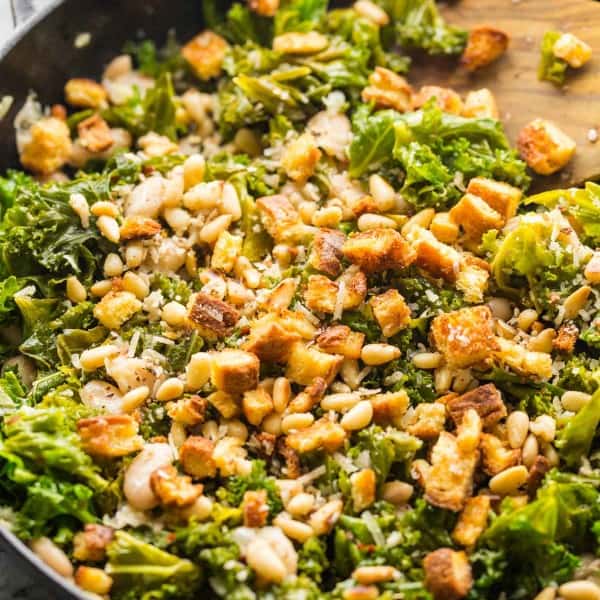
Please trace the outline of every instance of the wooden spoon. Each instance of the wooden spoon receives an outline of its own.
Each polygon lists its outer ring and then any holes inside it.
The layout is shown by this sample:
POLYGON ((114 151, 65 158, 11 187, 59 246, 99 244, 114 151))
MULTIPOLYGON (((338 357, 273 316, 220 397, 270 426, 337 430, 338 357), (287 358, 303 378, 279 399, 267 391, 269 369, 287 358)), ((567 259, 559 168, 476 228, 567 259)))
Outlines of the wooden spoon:
POLYGON ((511 37, 508 51, 496 62, 473 73, 451 66, 444 60, 429 60, 416 64, 409 77, 415 87, 426 84, 447 86, 463 93, 487 86, 495 95, 503 122, 510 140, 514 143, 521 128, 536 117, 551 120, 578 143, 576 154, 572 160, 561 172, 549 177, 537 177, 533 186, 535 190, 577 185, 588 179, 600 179, 600 2, 592 0, 461 0, 440 7, 447 22, 468 28, 477 25, 487 24, 505 30, 511 37), (584 40, 593 48, 592 60, 580 70, 569 70, 564 88, 557 88, 551 82, 537 80, 541 41, 545 32, 552 29, 572 33, 584 40), (592 141, 597 134, 598 142, 592 141))

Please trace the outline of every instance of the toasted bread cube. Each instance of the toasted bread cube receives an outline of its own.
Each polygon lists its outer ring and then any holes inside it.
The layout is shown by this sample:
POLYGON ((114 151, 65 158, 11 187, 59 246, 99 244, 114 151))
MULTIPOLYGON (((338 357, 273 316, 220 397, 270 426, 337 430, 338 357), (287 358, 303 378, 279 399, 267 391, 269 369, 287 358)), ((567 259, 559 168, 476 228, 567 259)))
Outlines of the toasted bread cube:
POLYGON ((43 175, 48 175, 58 170, 66 164, 70 157, 72 145, 68 126, 64 121, 55 117, 45 117, 34 123, 28 133, 28 139, 20 150, 20 160, 23 167, 43 175))
POLYGON ((554 56, 560 58, 568 63, 573 68, 580 68, 591 59, 592 53, 592 49, 588 44, 571 33, 563 33, 555 42, 552 49, 554 56))
POLYGON ((475 240, 480 240, 482 235, 490 229, 499 229, 503 226, 504 221, 501 215, 487 204, 483 199, 470 193, 466 193, 462 198, 450 211, 450 215, 453 220, 460 225, 468 238, 475 240))
POLYGON ((376 476, 374 471, 370 468, 366 468, 354 473, 350 476, 351 492, 353 507, 355 512, 361 512, 373 504, 376 498, 376 476))
POLYGON ((487 428, 491 427, 507 416, 507 410, 500 392, 492 382, 478 387, 459 396, 450 397, 446 403, 447 411, 457 426, 460 424, 465 413, 469 410, 474 409, 481 418, 483 427, 487 428))
POLYGON ((490 496, 480 495, 468 499, 465 506, 461 512, 457 523, 452 533, 452 537, 455 542, 467 548, 473 547, 481 534, 486 527, 491 504, 490 496))
POLYGON ((346 358, 352 359, 356 359, 360 358, 361 350, 364 343, 365 334, 351 330, 348 326, 342 325, 334 325, 326 329, 317 337, 316 342, 320 349, 328 353, 335 354, 339 354, 346 358))
POLYGON ((406 431, 412 435, 421 439, 428 440, 437 438, 444 428, 446 417, 446 408, 444 404, 436 402, 424 403, 419 404, 409 413, 407 413, 403 421, 403 425, 406 431))
POLYGON ((211 258, 211 269, 220 270, 226 273, 230 273, 233 269, 237 258, 241 252, 243 240, 242 237, 232 235, 227 231, 223 231, 219 236, 215 244, 211 258))
POLYGON ((494 435, 483 433, 481 436, 480 446, 482 454, 483 469, 488 475, 493 476, 501 472, 510 467, 517 465, 520 461, 521 453, 520 449, 510 449, 507 444, 494 435))
POLYGON ((395 392, 390 392, 382 393, 372 396, 370 400, 373 408, 373 421, 378 424, 383 425, 391 424, 398 427, 401 424, 403 415, 405 414, 409 405, 409 399, 407 393, 403 390, 395 392))
POLYGON ((187 427, 192 427, 203 423, 205 419, 208 406, 208 403, 206 399, 196 395, 192 395, 181 399, 170 404, 167 411, 170 418, 174 421, 187 427))
POLYGON ((408 243, 396 230, 381 228, 358 233, 351 235, 345 242, 342 249, 344 256, 353 263, 359 265, 362 270, 367 273, 381 272, 390 269, 402 269, 413 263, 416 258, 416 253, 408 243))
POLYGON ((94 316, 103 325, 109 329, 114 330, 118 330, 128 320, 141 310, 142 304, 133 293, 125 291, 111 291, 102 298, 99 303, 95 305, 93 312, 94 316))
POLYGON ((265 310, 272 311, 278 311, 287 309, 292 301, 297 290, 298 284, 297 280, 292 278, 285 278, 278 283, 272 290, 270 290, 266 298, 260 303, 264 306, 265 310))
POLYGON ((344 289, 340 293, 340 288, 341 282, 335 282, 322 275, 310 275, 304 295, 305 301, 308 308, 314 311, 334 314, 338 300, 338 295, 343 292, 341 300, 343 310, 356 308, 362 303, 366 295, 367 287, 366 276, 359 271, 344 279, 344 289))
POLYGON ((422 87, 413 99, 415 108, 419 108, 432 98, 435 98, 436 104, 441 110, 445 112, 460 115, 463 108, 462 98, 461 100, 460 95, 450 88, 446 88, 432 85, 427 85, 422 87))
POLYGON ((78 123, 77 128, 79 138, 79 142, 82 147, 92 153, 99 153, 109 149, 113 145, 114 141, 112 133, 106 121, 97 113, 78 123))
POLYGON ((497 349, 493 353, 495 358, 501 363, 508 366, 516 372, 523 375, 543 379, 549 379, 552 375, 552 358, 550 354, 539 352, 530 351, 513 341, 498 337, 496 340, 497 349))
POLYGON ((84 78, 73 78, 68 81, 65 86, 65 96, 67 103, 73 106, 81 108, 99 108, 106 104, 108 94, 104 87, 100 84, 93 80, 84 78))
POLYGON ((286 445, 301 454, 321 449, 327 452, 335 452, 344 442, 346 438, 346 432, 339 424, 335 423, 324 417, 320 419, 307 428, 289 434, 286 439, 286 445))
POLYGON ((461 62, 468 70, 473 71, 485 66, 496 60, 506 51, 509 41, 509 37, 507 33, 499 29, 486 25, 482 25, 473 28, 469 33, 467 45, 461 57, 461 62))
POLYGON ((429 272, 432 276, 442 278, 450 282, 454 282, 459 272, 461 264, 461 257, 460 253, 450 246, 439 241, 435 237, 431 232, 420 227, 414 227, 411 231, 409 237, 416 251, 416 264, 421 268, 429 272))
POLYGON ((248 5, 251 10, 256 13, 262 16, 269 17, 274 17, 279 9, 280 0, 249 0, 248 5))
POLYGON ((575 345, 579 337, 579 330, 577 326, 571 323, 561 325, 556 336, 553 341, 553 348, 559 352, 570 354, 574 351, 575 345))
POLYGON ((472 586, 473 582, 470 564, 466 554, 462 551, 455 551, 449 548, 440 548, 426 555, 423 564, 425 572, 425 587, 433 596, 434 600, 460 600, 466 597, 472 586))
POLYGON ((484 200, 490 207, 501 215, 505 222, 516 215, 517 209, 522 196, 522 190, 503 182, 499 182, 491 179, 480 177, 475 177, 469 181, 467 192, 476 196, 484 200))
POLYGON ((395 289, 389 289, 384 293, 373 297, 370 302, 374 315, 385 337, 390 337, 409 326, 411 319, 411 312, 402 295, 395 289))
POLYGON ((294 332, 301 336, 304 340, 312 340, 317 332, 316 327, 309 321, 304 313, 297 311, 279 311, 279 319, 281 320, 282 326, 290 332, 294 332))
POLYGON ((282 167, 289 178, 302 185, 314 174, 317 164, 321 157, 321 152, 318 147, 314 138, 310 133, 305 133, 288 144, 283 153, 281 161, 282 167))
POLYGON ((536 173, 543 175, 549 175, 562 169, 572 158, 576 149, 576 142, 550 121, 540 119, 535 119, 523 128, 519 134, 517 141, 517 147, 521 156, 536 173))
POLYGON ((111 414, 103 416, 80 419, 77 423, 77 428, 84 450, 92 456, 108 458, 122 457, 140 450, 144 447, 144 439, 138 435, 138 424, 132 416, 111 414))
POLYGON ((305 389, 293 398, 289 404, 287 409, 289 413, 302 413, 311 411, 316 404, 322 399, 329 384, 321 377, 317 377, 311 384, 305 387, 305 389))
POLYGON ((465 99, 463 107, 462 115, 469 118, 489 118, 499 120, 499 112, 495 98, 490 90, 486 88, 481 89, 469 92, 465 99))
POLYGON ((296 342, 292 347, 287 366, 286 375, 290 380, 301 385, 310 385, 316 377, 321 377, 329 383, 334 379, 338 372, 343 360, 343 356, 332 354, 328 354, 320 351, 313 347, 307 346, 301 342, 296 342))
POLYGON ((185 441, 179 450, 179 456, 183 470, 196 479, 211 478, 216 476, 216 464, 213 455, 215 445, 210 439, 199 436, 190 436, 185 441))
POLYGON ((534 497, 537 490, 542 484, 547 473, 551 470, 553 466, 548 459, 542 455, 537 455, 529 470, 527 482, 527 490, 530 497, 534 497))
POLYGON ((253 322, 250 327, 250 333, 242 349, 255 354, 261 360, 269 362, 286 362, 290 353, 293 344, 301 339, 301 335, 296 332, 286 327, 284 321, 277 316, 270 313, 253 322))
POLYGON ((369 85, 362 92, 362 100, 367 103, 374 102, 378 108, 392 108, 400 112, 406 112, 412 110, 413 106, 412 97, 413 92, 411 87, 408 83, 405 78, 388 69, 377 66, 369 78, 369 85))
POLYGON ((292 243, 308 239, 314 232, 314 228, 303 224, 298 213, 294 207, 286 197, 282 195, 275 195, 259 198, 256 202, 256 206, 260 213, 264 227, 277 243, 292 243))
POLYGON ((181 54, 191 66, 197 76, 201 79, 206 80, 217 77, 221 74, 222 65, 228 46, 227 42, 223 38, 212 31, 206 30, 196 36, 181 48, 181 54))
POLYGON ((431 328, 431 335, 434 345, 443 355, 448 365, 452 368, 465 368, 480 363, 499 349, 498 343, 494 336, 492 315, 490 309, 486 306, 477 306, 462 309, 440 315, 433 320, 431 328))
POLYGON ((190 476, 181 476, 173 465, 166 465, 155 470, 150 477, 150 483, 152 490, 163 506, 179 508, 192 505, 202 493, 203 489, 203 485, 192 484, 190 476))
POLYGON ((238 416, 240 411, 239 397, 220 390, 217 390, 209 395, 207 399, 209 403, 217 409, 217 410, 224 418, 229 419, 238 416))
POLYGON ((466 301, 475 304, 482 303, 485 292, 487 289, 490 275, 488 271, 474 264, 470 264, 463 262, 455 283, 457 289, 462 292, 466 301))
POLYGON ((240 313, 229 304, 205 293, 200 292, 192 295, 188 303, 188 319, 192 327, 198 330, 202 336, 212 341, 230 334, 240 318, 240 313))
POLYGON ((114 537, 114 530, 109 527, 97 524, 86 524, 83 530, 77 533, 73 539, 73 556, 77 561, 86 562, 99 562, 105 560, 106 556, 106 549, 114 537))
POLYGON ((244 527, 256 528, 257 527, 262 527, 266 525, 269 512, 269 506, 267 500, 267 494, 266 490, 249 490, 244 493, 241 507, 242 509, 244 527))
POLYGON ((211 380, 213 384, 217 389, 230 394, 241 394, 249 390, 255 389, 258 383, 259 375, 260 362, 257 356, 247 351, 231 349, 226 349, 213 353, 213 359, 211 365, 211 380))
POLYGON ((431 223, 430 228, 431 233, 436 237, 436 239, 443 243, 453 243, 457 240, 459 232, 459 228, 457 224, 447 212, 439 212, 441 213, 436 213, 431 223))
POLYGON ((154 219, 142 216, 129 216, 124 219, 120 229, 120 240, 127 241, 137 239, 148 239, 153 237, 162 230, 161 224, 154 219))
POLYGON ((258 389, 246 391, 243 397, 242 406, 244 414, 249 423, 253 425, 258 426, 266 416, 273 411, 273 402, 269 393, 265 390, 261 388, 256 388, 258 389))
POLYGON ((322 272, 331 277, 337 277, 340 273, 342 269, 341 259, 343 255, 342 248, 345 240, 345 236, 341 231, 329 229, 320 229, 316 232, 308 262, 315 269, 322 272))

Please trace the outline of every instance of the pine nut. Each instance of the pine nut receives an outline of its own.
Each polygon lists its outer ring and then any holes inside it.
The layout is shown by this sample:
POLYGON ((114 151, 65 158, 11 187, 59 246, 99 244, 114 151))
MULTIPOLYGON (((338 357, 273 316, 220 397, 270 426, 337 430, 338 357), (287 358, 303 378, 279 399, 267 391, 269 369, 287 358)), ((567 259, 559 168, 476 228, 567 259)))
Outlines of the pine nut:
POLYGON ((281 423, 281 431, 286 434, 292 431, 306 429, 314 422, 314 416, 310 413, 295 413, 283 417, 281 423))
POLYGON ((341 376, 344 382, 352 389, 357 389, 360 384, 360 370, 358 365, 358 361, 354 359, 344 359, 340 370, 341 376))
POLYGON ((448 391, 452 383, 452 372, 450 368, 446 366, 443 366, 436 369, 434 375, 434 382, 436 391, 440 394, 448 391))
POLYGON ((368 586, 358 586, 345 589, 342 596, 343 600, 377 600, 379 597, 379 591, 377 587, 373 585, 368 586))
POLYGON ((384 484, 382 498, 388 502, 395 505, 404 505, 409 501, 414 491, 413 485, 401 481, 395 480, 396 481, 391 481, 384 484))
POLYGON ((556 596, 556 588, 552 587, 548 587, 543 590, 537 595, 536 596, 534 600, 555 600, 556 596))
POLYGON ((271 397, 272 395, 275 379, 271 377, 268 377, 259 382, 258 385, 259 388, 265 390, 271 397))
POLYGON ((552 445, 549 444, 544 447, 543 453, 545 457, 549 462, 551 466, 558 466, 560 459, 558 453, 552 445))
POLYGON ((548 443, 554 440, 556 432, 556 422, 550 415, 539 415, 534 421, 530 423, 529 428, 532 433, 542 441, 548 443))
POLYGON ((345 414, 341 420, 340 423, 343 428, 348 431, 353 431, 361 429, 369 425, 373 416, 373 407, 370 401, 364 400, 358 403, 345 414))
POLYGON ((273 247, 272 255, 278 263, 281 268, 286 268, 290 265, 291 261, 291 257, 290 250, 289 246, 282 244, 278 244, 273 247))
POLYGON ((437 352, 423 352, 415 354, 412 358, 413 363, 417 368, 430 370, 438 368, 442 362, 442 355, 437 352))
POLYGON ((186 381, 185 388, 189 391, 198 391, 207 383, 210 378, 210 373, 212 358, 207 352, 199 352, 192 355, 188 364, 186 367, 186 381))
POLYGON ((302 492, 292 497, 286 505, 286 510, 295 517, 303 517, 311 512, 315 503, 315 497, 311 494, 302 492))
POLYGON ((143 262, 145 258, 146 254, 145 248, 143 246, 140 242, 130 242, 125 249, 125 260, 128 268, 136 268, 140 266, 143 262))
POLYGON ((341 222, 343 215, 342 209, 337 206, 331 206, 319 209, 314 214, 312 218, 312 224, 318 227, 326 227, 335 228, 341 222))
POLYGON ((352 574, 352 578, 362 585, 367 585, 377 583, 392 581, 397 578, 398 578, 399 574, 397 570, 390 566, 363 566, 354 570, 352 574))
POLYGON ((309 522, 315 533, 315 535, 320 536, 329 533, 341 515, 343 508, 343 501, 339 499, 335 499, 328 502, 315 511, 310 517, 309 522))
POLYGON ((591 395, 583 392, 575 391, 567 391, 562 395, 561 399, 561 403, 565 410, 577 412, 590 402, 591 398, 591 395))
POLYGON ((114 277, 118 277, 122 274, 124 267, 123 263, 119 255, 115 253, 109 253, 106 258, 104 264, 103 268, 104 276, 108 278, 114 277))
POLYGON ((167 379, 162 383, 160 385, 156 393, 156 399, 161 402, 169 401, 177 399, 183 394, 184 388, 184 384, 180 379, 173 377, 167 379))
POLYGON ((435 210, 431 208, 427 208, 422 210, 409 219, 403 226, 401 231, 404 236, 408 235, 413 228, 417 227, 421 227, 427 229, 430 225, 435 215, 435 210))
POLYGON ((72 209, 78 216, 80 220, 81 224, 84 229, 88 229, 89 225, 90 209, 87 201, 83 195, 79 193, 75 193, 70 195, 69 200, 69 204, 72 209))
POLYGON ((527 331, 533 324, 538 318, 538 313, 533 309, 525 309, 518 315, 517 320, 517 324, 519 328, 523 331, 527 331))
POLYGON ((217 216, 217 217, 202 227, 199 233, 200 240, 208 244, 213 245, 216 241, 221 233, 227 230, 232 221, 232 215, 224 215, 217 216))
POLYGON ((80 282, 78 278, 74 276, 69 276, 66 281, 66 294, 69 300, 75 304, 81 303, 86 300, 87 296, 87 292, 85 286, 80 282))
POLYGON ((103 367, 106 359, 119 353, 119 349, 116 345, 108 344, 101 346, 86 350, 81 353, 79 361, 82 368, 87 371, 92 371, 97 369, 103 367))
POLYGON ((308 524, 292 519, 281 514, 280 514, 274 519, 273 524, 281 529, 286 536, 291 539, 300 543, 307 541, 310 537, 314 536, 314 531, 308 524))
POLYGON ((546 328, 539 333, 534 337, 529 340, 528 346, 528 350, 540 352, 551 353, 553 346, 552 342, 556 336, 555 330, 551 328, 546 328))
POLYGON ((143 404, 150 394, 150 389, 146 386, 141 386, 131 390, 121 397, 121 407, 125 413, 130 412, 143 404))
POLYGON ((366 231, 374 229, 385 228, 395 229, 397 225, 393 219, 381 215, 370 213, 364 213, 358 218, 357 225, 359 231, 366 231))
POLYGON ((513 311, 510 303, 507 299, 499 297, 494 297, 489 300, 487 304, 491 311, 493 316, 502 320, 507 321, 511 319, 513 314, 513 311))
POLYGON ((585 306, 587 302, 592 289, 591 287, 586 285, 581 287, 566 298, 563 304, 564 312, 564 319, 569 320, 574 319, 585 306))
MULTIPOLYGON (((391 211, 395 208, 396 200, 396 194, 392 186, 379 175, 375 174, 369 178, 369 192, 380 212, 386 212, 391 211)), ((356 3, 355 6, 361 3, 356 3)))
POLYGON ((496 319, 495 324, 496 333, 500 336, 505 339, 513 339, 517 333, 516 329, 509 325, 504 321, 500 319, 496 319))
POLYGON ((185 192, 183 196, 183 204, 185 208, 193 212, 212 209, 218 206, 221 196, 223 184, 220 180, 207 183, 200 183, 185 192))
POLYGON ((491 478, 489 482, 489 487, 492 492, 501 495, 508 495, 513 493, 527 481, 528 477, 528 471, 526 467, 522 465, 507 468, 500 473, 491 478))
POLYGON ((243 443, 245 443, 248 437, 248 429, 244 423, 238 419, 231 419, 223 422, 227 429, 227 435, 242 440, 243 443))
POLYGON ((467 388, 473 379, 469 369, 462 369, 457 371, 454 377, 452 385, 452 391, 459 393, 463 393, 467 388))
POLYGON ((360 394, 350 392, 348 393, 338 393, 325 396, 320 403, 321 408, 326 411, 332 410, 338 412, 346 412, 355 406, 360 400, 360 394))
POLYGON ((583 581, 571 581, 560 586, 558 590, 560 597, 564 600, 600 600, 600 587, 592 581, 581 580, 583 581))
POLYGON ((238 194, 234 186, 227 182, 223 187, 221 206, 221 210, 223 213, 231 216, 234 222, 239 220, 242 216, 242 212, 238 194))
POLYGON ((183 165, 183 170, 184 190, 187 191, 203 181, 205 170, 205 158, 200 154, 193 154, 187 158, 183 165))
POLYGON ((246 556, 246 560, 248 564, 264 581, 269 582, 280 583, 287 575, 287 570, 283 562, 275 552, 269 543, 263 539, 258 537, 253 539, 247 547, 246 556))
POLYGON ((119 226, 117 222, 114 218, 105 215, 101 215, 97 220, 96 224, 102 236, 114 243, 118 243, 120 239, 120 230, 119 226))
POLYGON ((316 212, 318 208, 317 204, 312 201, 301 201, 298 206, 298 212, 302 220, 306 224, 311 224, 313 221, 313 217, 316 212))
POLYGON ((91 205, 90 209, 92 214, 97 217, 103 216, 108 216, 114 218, 118 216, 119 212, 118 207, 114 203, 107 201, 98 201, 91 205))
POLYGON ((273 386, 272 397, 274 410, 278 413, 282 413, 288 406, 291 396, 291 386, 289 380, 285 377, 279 377, 275 379, 273 386))
POLYGON ((530 469, 539 453, 539 446, 538 441, 535 435, 529 434, 526 439, 522 449, 522 463, 528 468, 530 469))
POLYGON ((515 411, 510 413, 506 422, 509 445, 514 449, 522 447, 527 437, 529 430, 529 417, 524 411, 515 411))
POLYGON ((31 549, 42 561, 56 572, 66 578, 72 578, 74 570, 73 566, 67 555, 53 542, 46 537, 42 537, 31 542, 31 549))
POLYGON ((379 343, 372 344, 368 344, 363 347, 361 351, 361 358, 364 363, 371 366, 381 365, 392 361, 400 357, 401 353, 400 349, 392 345, 379 343))
POLYGON ((276 436, 282 434, 282 418, 280 414, 274 412, 264 418, 261 424, 261 429, 266 432, 276 436))
POLYGON ((102 280, 95 283, 91 286, 90 291, 94 296, 101 297, 105 295, 112 290, 112 280, 102 280))
POLYGON ((112 578, 106 574, 104 570, 95 567, 79 566, 75 573, 75 583, 81 588, 86 591, 99 596, 103 596, 109 593, 113 583, 112 578))
POLYGON ((175 327, 181 327, 187 322, 187 308, 182 304, 176 301, 172 301, 164 305, 161 314, 162 319, 169 325, 175 327))
POLYGON ((150 292, 150 287, 142 277, 131 271, 128 271, 123 278, 123 289, 132 293, 139 299, 142 300, 148 296, 150 292))
POLYGON ((188 228, 191 222, 191 215, 187 210, 177 207, 172 207, 164 210, 163 214, 166 221, 173 231, 178 235, 182 235, 188 228))

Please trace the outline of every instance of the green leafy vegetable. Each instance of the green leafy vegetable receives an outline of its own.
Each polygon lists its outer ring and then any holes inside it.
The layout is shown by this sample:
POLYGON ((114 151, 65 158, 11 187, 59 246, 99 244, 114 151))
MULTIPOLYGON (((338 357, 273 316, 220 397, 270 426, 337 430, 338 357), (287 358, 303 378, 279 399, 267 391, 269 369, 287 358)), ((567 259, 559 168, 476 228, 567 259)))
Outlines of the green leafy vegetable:
POLYGON ((555 42, 559 39, 562 34, 557 31, 546 31, 542 39, 540 62, 538 68, 538 79, 549 81, 557 86, 562 86, 565 81, 568 64, 566 61, 554 55, 553 49, 555 42))

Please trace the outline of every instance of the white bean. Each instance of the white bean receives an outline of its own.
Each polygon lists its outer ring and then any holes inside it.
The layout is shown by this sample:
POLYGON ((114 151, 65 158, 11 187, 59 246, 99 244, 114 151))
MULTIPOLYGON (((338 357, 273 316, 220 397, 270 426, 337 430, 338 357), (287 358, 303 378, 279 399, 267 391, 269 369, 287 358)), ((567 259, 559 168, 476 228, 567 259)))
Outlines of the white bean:
POLYGON ((31 542, 31 549, 42 561, 56 572, 66 578, 73 578, 74 569, 72 564, 68 557, 56 544, 46 537, 42 537, 31 542))

